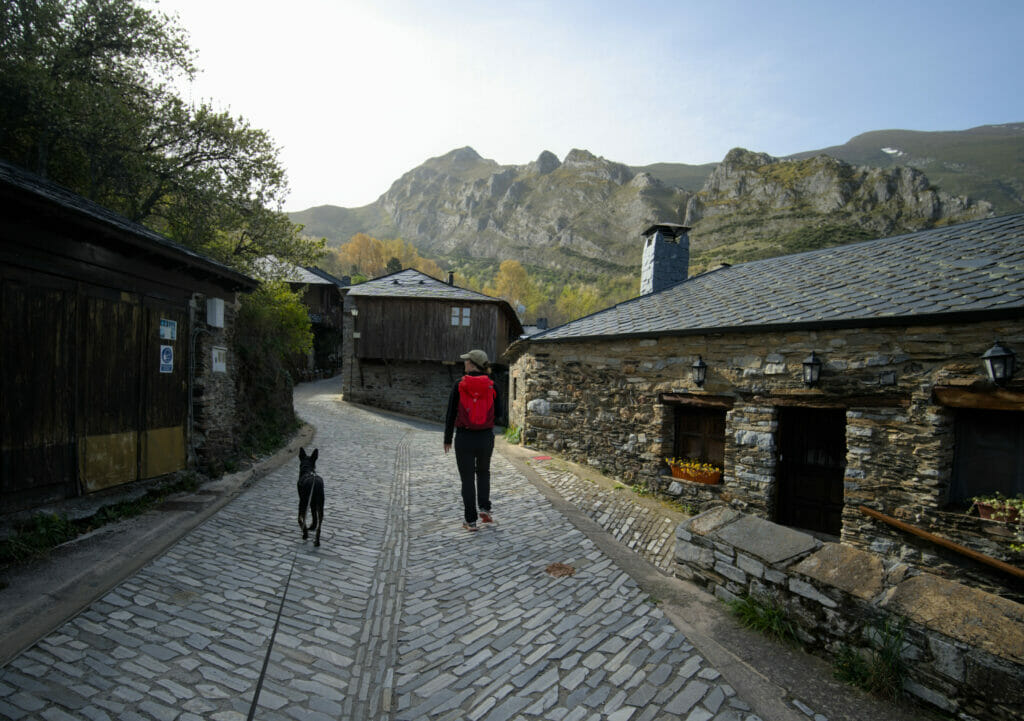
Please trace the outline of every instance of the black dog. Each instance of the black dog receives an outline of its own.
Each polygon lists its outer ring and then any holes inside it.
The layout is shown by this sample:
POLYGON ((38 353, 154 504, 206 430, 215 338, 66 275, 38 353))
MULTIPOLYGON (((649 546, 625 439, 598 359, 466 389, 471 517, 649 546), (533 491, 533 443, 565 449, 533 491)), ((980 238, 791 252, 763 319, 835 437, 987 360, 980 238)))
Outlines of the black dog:
POLYGON ((318 457, 318 449, 314 449, 311 455, 307 455, 304 449, 300 447, 299 460, 300 466, 297 486, 299 495, 298 522, 302 532, 302 538, 307 540, 309 531, 316 530, 314 546, 320 546, 320 539, 325 502, 324 483, 322 478, 316 473, 315 464, 318 457), (306 516, 307 508, 311 510, 312 524, 307 528, 306 523, 306 516))

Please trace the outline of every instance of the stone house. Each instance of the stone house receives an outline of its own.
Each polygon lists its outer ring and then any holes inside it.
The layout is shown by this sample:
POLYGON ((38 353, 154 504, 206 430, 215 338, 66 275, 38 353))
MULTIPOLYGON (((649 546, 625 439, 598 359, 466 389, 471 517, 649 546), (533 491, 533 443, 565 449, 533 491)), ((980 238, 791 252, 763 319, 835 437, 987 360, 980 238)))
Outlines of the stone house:
POLYGON ((0 509, 11 512, 185 469, 234 448, 234 362, 230 339, 239 294, 256 288, 256 281, 60 187, 0 161, 0 287, 0 449, 0 509))
POLYGON ((510 423, 520 427, 524 442, 593 465, 609 475, 672 495, 697 510, 725 502, 737 510, 952 576, 965 576, 981 586, 1020 596, 1020 580, 914 534, 922 530, 1001 561, 1019 562, 1020 554, 1011 549, 1013 527, 967 514, 971 497, 998 492, 1013 496, 1024 491, 1024 373, 994 382, 982 356, 1024 349, 1024 215, 1012 215, 721 268, 687 278, 688 236, 685 227, 663 224, 646 230, 642 296, 515 343, 505 355, 511 374, 510 423), (718 484, 673 479, 666 459, 691 458, 722 469, 718 484), (914 528, 897 528, 893 518, 914 528))
POLYGON ((463 365, 458 356, 474 348, 483 349, 492 360, 497 388, 507 388, 507 368, 498 361, 499 357, 522 333, 522 325, 507 301, 455 286, 451 273, 445 283, 416 270, 407 269, 349 287, 344 303, 342 394, 344 399, 434 420, 443 420, 449 394, 454 383, 463 375, 463 365))

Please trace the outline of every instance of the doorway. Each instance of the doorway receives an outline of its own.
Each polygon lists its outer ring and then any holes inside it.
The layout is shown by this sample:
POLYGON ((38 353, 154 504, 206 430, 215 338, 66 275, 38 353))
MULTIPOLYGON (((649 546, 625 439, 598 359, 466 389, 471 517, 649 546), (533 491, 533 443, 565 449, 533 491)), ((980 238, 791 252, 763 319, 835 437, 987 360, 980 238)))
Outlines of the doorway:
POLYGON ((781 408, 779 414, 779 455, 777 469, 778 493, 776 517, 780 524, 839 537, 841 531, 846 450, 846 414, 844 409, 781 408))

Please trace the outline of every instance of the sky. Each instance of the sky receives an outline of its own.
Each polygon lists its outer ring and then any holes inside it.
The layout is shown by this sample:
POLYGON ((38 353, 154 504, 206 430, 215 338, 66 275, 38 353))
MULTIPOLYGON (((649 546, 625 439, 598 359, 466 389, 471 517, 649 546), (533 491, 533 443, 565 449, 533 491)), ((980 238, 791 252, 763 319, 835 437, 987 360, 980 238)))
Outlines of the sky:
POLYGON ((779 156, 841 144, 861 133, 881 129, 962 130, 981 125, 1023 121, 1024 3, 1019 0, 929 0, 619 0, 504 0, 148 0, 148 5, 178 18, 197 54, 198 77, 181 87, 184 98, 211 103, 268 132, 279 147, 291 190, 283 209, 293 212, 321 205, 360 207, 373 202, 401 176, 429 159, 466 146, 503 165, 526 164, 548 149, 561 159, 574 147, 632 166, 663 162, 695 164, 718 162, 735 146, 779 156))

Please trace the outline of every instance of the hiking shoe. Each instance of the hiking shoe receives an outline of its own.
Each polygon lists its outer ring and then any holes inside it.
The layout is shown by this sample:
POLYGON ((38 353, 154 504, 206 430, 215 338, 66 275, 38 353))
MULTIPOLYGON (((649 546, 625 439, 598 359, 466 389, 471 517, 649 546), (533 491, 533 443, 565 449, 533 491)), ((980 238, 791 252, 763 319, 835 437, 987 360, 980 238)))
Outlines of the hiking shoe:
POLYGON ((479 514, 480 521, 484 523, 494 523, 492 515, 490 511, 480 511, 479 514))
POLYGON ((463 528, 469 531, 474 532, 478 530, 477 524, 474 522, 472 523, 463 523, 463 528))

